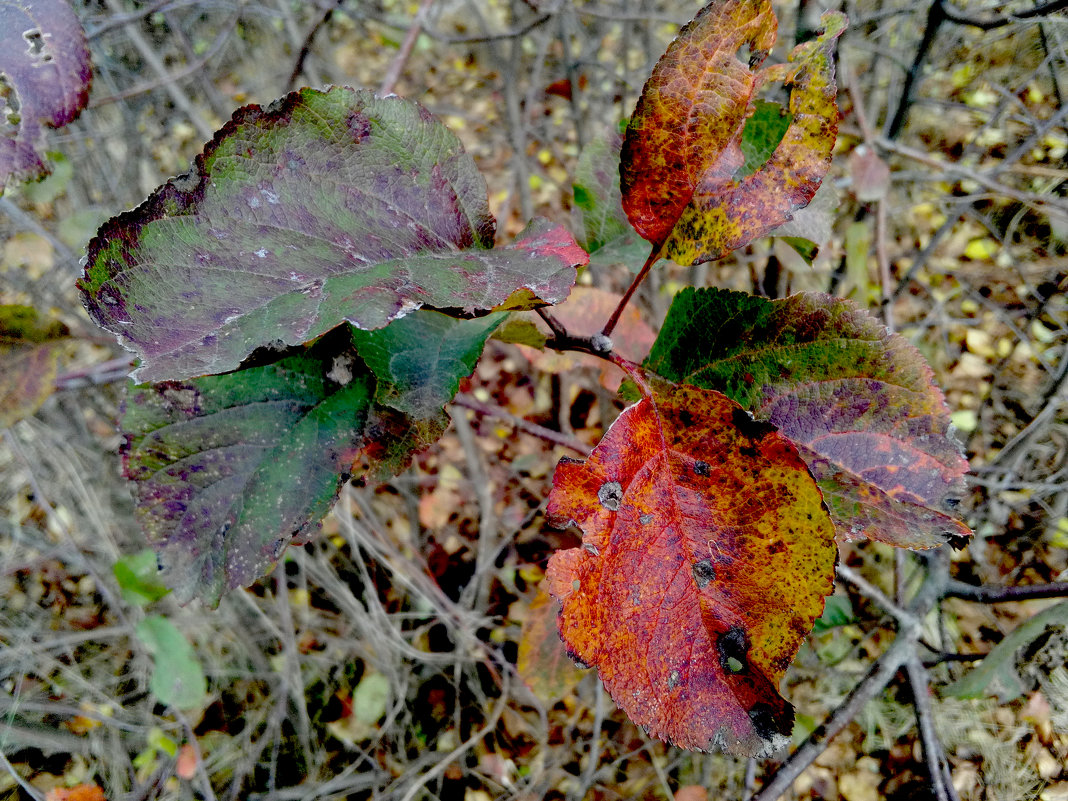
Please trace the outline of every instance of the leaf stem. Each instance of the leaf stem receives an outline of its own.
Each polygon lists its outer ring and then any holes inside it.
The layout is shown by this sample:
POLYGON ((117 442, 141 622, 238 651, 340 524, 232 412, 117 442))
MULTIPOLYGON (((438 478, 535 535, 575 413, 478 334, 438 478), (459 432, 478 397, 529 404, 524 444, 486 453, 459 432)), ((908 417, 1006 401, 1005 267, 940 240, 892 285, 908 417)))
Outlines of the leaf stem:
POLYGON ((556 340, 567 340, 572 338, 558 320, 544 307, 538 307, 534 310, 547 325, 556 340))
POLYGON ((655 243, 643 266, 632 282, 603 328, 600 334, 604 337, 609 337, 617 324, 622 313, 638 286, 645 278, 652 266, 660 257, 663 243, 655 243))

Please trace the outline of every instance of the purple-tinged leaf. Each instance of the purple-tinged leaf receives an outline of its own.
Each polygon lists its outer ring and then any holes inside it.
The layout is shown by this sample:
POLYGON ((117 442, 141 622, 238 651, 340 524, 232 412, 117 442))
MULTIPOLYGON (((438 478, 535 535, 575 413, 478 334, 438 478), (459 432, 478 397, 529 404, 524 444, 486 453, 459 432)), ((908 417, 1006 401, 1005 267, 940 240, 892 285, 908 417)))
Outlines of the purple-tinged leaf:
POLYGON ((763 420, 773 423, 794 442, 818 482, 842 540, 869 538, 904 547, 927 548, 972 532, 949 513, 961 498, 968 465, 952 433, 948 411, 928 365, 914 346, 847 301, 811 292, 775 301, 730 291, 690 289, 678 293, 645 366, 667 379, 722 391, 763 420))
POLYGON ((192 173, 162 186, 143 205, 106 223, 90 244, 86 272, 79 284, 89 315, 143 357, 138 379, 183 378, 235 369, 248 354, 263 344, 296 345, 310 341, 346 321, 362 329, 376 329, 422 306, 471 314, 532 307, 564 300, 586 255, 563 228, 537 219, 508 247, 492 249, 494 229, 483 180, 457 138, 422 107, 396 97, 377 98, 367 91, 335 88, 322 92, 305 88, 265 108, 250 106, 239 110, 196 160, 192 173))
POLYGON ((43 132, 41 126, 61 127, 72 121, 86 104, 91 74, 89 54, 84 33, 78 19, 66 0, 0 0, 0 111, 3 115, 0 143, 0 194, 8 183, 39 178, 48 172, 41 153, 43 132))
POLYGON ((163 565, 163 578, 183 603, 195 597, 214 606, 225 591, 249 584, 264 573, 280 556, 289 541, 314 534, 335 500, 341 485, 378 433, 368 422, 373 415, 374 379, 346 341, 349 333, 345 329, 276 362, 223 375, 130 387, 122 419, 124 473, 133 482, 139 520, 163 565))

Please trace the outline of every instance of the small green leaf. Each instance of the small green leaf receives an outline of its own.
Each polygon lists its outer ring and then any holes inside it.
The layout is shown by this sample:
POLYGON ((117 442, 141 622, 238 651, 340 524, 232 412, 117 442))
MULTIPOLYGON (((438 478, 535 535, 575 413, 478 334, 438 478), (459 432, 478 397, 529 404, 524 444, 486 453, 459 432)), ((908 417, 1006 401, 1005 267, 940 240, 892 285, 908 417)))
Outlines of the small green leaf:
POLYGON ((492 338, 506 343, 526 345, 540 350, 544 349, 547 339, 547 335, 541 331, 533 321, 525 317, 513 315, 500 327, 493 333, 492 338))
POLYGON ((735 176, 738 180, 752 174, 764 166, 781 142, 793 119, 792 115, 778 103, 757 100, 754 112, 744 123, 740 145, 745 161, 735 176))
POLYGON ((804 259, 807 264, 811 265, 818 254, 819 246, 815 243, 807 239, 800 237, 782 236, 781 239, 792 248, 804 259))
POLYGON ((501 312, 470 320, 459 320, 431 310, 420 310, 375 331, 352 330, 352 338, 361 357, 378 379, 375 399, 415 418, 430 419, 440 416, 444 405, 456 394, 461 380, 473 371, 488 338, 508 314, 501 312))
POLYGON ((1036 640, 1049 626, 1068 626, 1068 601, 1062 601, 1029 619, 1003 638, 983 659, 981 663, 942 690, 944 696, 960 698, 979 698, 988 693, 988 687, 996 681, 999 703, 1007 703, 1023 695, 1027 690, 1016 669, 1015 656, 1020 649, 1036 640))
POLYGON ((623 210, 620 188, 619 164, 622 135, 612 132, 596 138, 587 144, 580 155, 575 177, 574 198, 581 231, 580 243, 591 255, 591 264, 609 266, 623 263, 634 272, 638 271, 649 252, 649 246, 631 227, 623 210))
POLYGON ((818 634, 828 630, 850 624, 856 620, 849 598, 843 595, 831 595, 826 600, 823 615, 815 621, 813 631, 818 634))
POLYGON ((207 692, 207 683, 202 667, 191 645, 181 632, 168 620, 161 616, 150 616, 141 621, 136 628, 136 634, 154 658, 154 668, 150 681, 150 689, 163 704, 181 709, 195 708, 202 703, 207 692))
POLYGON ((128 603, 143 607, 160 599, 171 591, 158 578, 158 565, 155 553, 149 549, 141 552, 120 558, 113 567, 113 572, 118 583, 122 597, 128 603))

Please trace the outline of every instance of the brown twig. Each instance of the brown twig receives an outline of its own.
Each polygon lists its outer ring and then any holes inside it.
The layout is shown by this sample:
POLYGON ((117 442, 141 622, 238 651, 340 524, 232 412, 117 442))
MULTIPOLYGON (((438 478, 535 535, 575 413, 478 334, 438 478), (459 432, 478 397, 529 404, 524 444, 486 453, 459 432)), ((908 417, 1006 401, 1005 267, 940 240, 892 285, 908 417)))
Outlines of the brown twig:
POLYGON ((914 650, 905 664, 907 677, 912 691, 917 718, 917 723, 933 790, 938 801, 960 801, 953 785, 943 747, 934 728, 934 716, 930 696, 930 683, 928 674, 914 650))
POLYGON ((945 19, 955 24, 976 27, 986 31, 1006 26, 1016 22, 1047 16, 1068 7, 1068 0, 1050 0, 1050 2, 1028 9, 985 20, 968 17, 952 11, 947 8, 943 10, 945 19))
POLYGON ((887 686, 912 653, 920 630, 900 633, 888 649, 874 663, 867 674, 839 706, 787 759, 764 786, 752 797, 751 801, 775 801, 788 791, 795 779, 816 760, 834 737, 856 718, 863 708, 887 686))
POLYGON ((602 336, 609 337, 617 324, 630 299, 649 272, 651 268, 660 257, 663 243, 653 245, 650 253, 638 274, 635 277, 601 331, 602 336))
POLYGON ((565 447, 587 456, 591 453, 592 449, 583 442, 575 437, 568 436, 531 422, 515 415, 502 408, 483 403, 466 394, 458 394, 452 401, 455 405, 472 410, 487 417, 498 419, 511 424, 521 431, 551 443, 565 447))
POLYGON ((286 84, 286 93, 292 91, 296 86, 297 81, 304 69, 305 62, 310 54, 314 40, 319 31, 330 22, 336 9, 342 5, 345 0, 336 0, 335 5, 327 9, 309 30, 305 37, 299 50, 298 55, 286 84))
POLYGON ((974 586, 958 580, 949 580, 944 596, 984 603, 997 603, 1037 599, 1058 598, 1068 596, 1068 582, 1058 582, 1046 584, 1003 587, 988 585, 974 586))
POLYGON ((425 20, 434 0, 422 0, 414 18, 405 35, 399 51, 388 68, 378 91, 379 96, 391 94, 408 60, 420 33, 422 33, 425 20))

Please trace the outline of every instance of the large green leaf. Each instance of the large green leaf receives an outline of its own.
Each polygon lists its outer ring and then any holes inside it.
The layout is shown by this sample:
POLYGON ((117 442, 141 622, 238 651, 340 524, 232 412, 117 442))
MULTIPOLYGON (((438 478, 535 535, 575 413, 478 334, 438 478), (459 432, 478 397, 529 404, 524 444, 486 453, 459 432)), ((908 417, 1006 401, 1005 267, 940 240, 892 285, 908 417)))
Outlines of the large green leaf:
POLYGON ((493 250, 494 219, 489 215, 485 183, 457 138, 421 106, 395 97, 379 98, 368 92, 336 87, 325 92, 305 89, 264 108, 249 106, 239 110, 196 160, 192 172, 161 187, 141 207, 108 221, 89 245, 86 273, 78 284, 91 317, 142 356, 139 380, 178 379, 235 369, 255 348, 269 344, 300 345, 347 321, 362 329, 376 329, 422 306, 479 314, 493 310, 525 308, 564 300, 586 255, 562 227, 537 219, 511 245, 493 250))
POLYGON ((948 411, 931 371, 916 348, 851 303, 825 295, 806 293, 775 301, 735 292, 689 288, 676 295, 658 339, 644 365, 667 379, 722 391, 761 419, 772 423, 793 440, 819 484, 842 539, 870 538, 906 547, 933 547, 951 538, 970 534, 970 530, 948 513, 962 496, 968 464, 951 432, 948 411))
POLYGON ((413 452, 439 438, 449 422, 443 406, 453 397, 462 378, 471 373, 485 343, 504 313, 474 320, 457 320, 429 310, 420 310, 376 332, 363 332, 345 326, 310 346, 290 349, 283 354, 258 353, 250 366, 233 373, 131 387, 121 424, 126 440, 124 455, 125 474, 134 484, 138 516, 163 565, 163 577, 182 602, 197 597, 212 605, 229 589, 248 584, 270 569, 290 541, 311 536, 331 507, 343 482, 357 468, 379 477, 396 473, 410 462, 413 452))
POLYGON ((223 375, 131 387, 120 426, 125 434, 124 467, 126 476, 134 483, 138 517, 162 564, 164 578, 182 602, 198 597, 213 606, 226 590, 249 584, 275 562, 291 539, 314 534, 368 440, 367 424, 375 389, 374 379, 353 352, 321 344, 275 362, 223 375))

